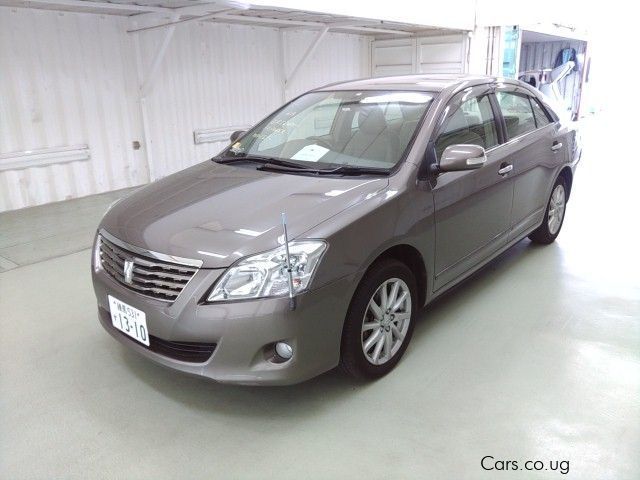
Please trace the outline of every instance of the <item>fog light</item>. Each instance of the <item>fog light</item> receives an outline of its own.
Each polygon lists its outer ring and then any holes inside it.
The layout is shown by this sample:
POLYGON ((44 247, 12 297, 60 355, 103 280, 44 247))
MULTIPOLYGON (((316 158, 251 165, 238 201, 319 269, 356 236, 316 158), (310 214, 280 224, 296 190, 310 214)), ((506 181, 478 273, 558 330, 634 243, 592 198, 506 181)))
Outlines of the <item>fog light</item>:
POLYGON ((290 359, 293 355, 293 347, 288 344, 284 342, 277 342, 275 346, 275 350, 278 356, 279 356, 285 360, 286 360, 290 359))

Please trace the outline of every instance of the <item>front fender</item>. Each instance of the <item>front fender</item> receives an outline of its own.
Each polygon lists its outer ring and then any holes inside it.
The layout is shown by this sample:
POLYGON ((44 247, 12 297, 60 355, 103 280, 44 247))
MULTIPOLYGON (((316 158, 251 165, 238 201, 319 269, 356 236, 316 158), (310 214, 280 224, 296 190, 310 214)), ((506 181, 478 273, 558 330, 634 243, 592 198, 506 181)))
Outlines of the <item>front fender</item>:
MULTIPOLYGON (((408 245, 416 249, 422 257, 427 275, 427 285, 432 285, 434 232, 433 221, 433 199, 430 191, 412 188, 401 191, 390 188, 314 228, 305 235, 310 238, 325 238, 330 245, 316 273, 312 288, 319 288, 333 281, 350 275, 354 278, 350 294, 352 295, 365 272, 383 252, 397 245, 408 245)), ((431 292, 427 291, 425 297, 429 299, 431 292)))

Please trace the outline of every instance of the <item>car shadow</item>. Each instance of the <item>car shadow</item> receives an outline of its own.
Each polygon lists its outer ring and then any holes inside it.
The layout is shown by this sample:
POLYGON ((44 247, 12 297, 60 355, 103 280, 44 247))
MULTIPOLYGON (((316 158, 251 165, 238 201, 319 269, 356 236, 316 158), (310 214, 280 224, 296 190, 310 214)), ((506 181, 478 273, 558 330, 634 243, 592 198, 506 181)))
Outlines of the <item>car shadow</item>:
MULTIPOLYGON (((355 394, 363 394, 376 383, 354 380, 337 368, 298 385, 286 387, 263 387, 241 386, 217 383, 204 378, 177 372, 149 361, 121 346, 123 361, 131 372, 142 382, 160 394, 193 409, 246 417, 285 416, 294 418, 307 416, 315 410, 325 410, 345 397, 355 394)), ((456 318, 452 313, 461 303, 467 305, 486 293, 499 278, 508 273, 514 263, 541 253, 542 249, 525 239, 504 253, 450 291, 438 298, 420 312, 408 354, 417 349, 429 336, 429 332, 442 322, 456 318)))

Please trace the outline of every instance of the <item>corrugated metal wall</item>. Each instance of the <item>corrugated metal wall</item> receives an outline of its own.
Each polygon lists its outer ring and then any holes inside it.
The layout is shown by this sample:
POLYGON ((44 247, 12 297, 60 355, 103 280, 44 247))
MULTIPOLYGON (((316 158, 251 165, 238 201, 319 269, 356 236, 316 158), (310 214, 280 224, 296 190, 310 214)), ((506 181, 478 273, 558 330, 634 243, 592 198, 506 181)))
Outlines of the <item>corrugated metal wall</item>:
MULTIPOLYGON (((283 103, 283 61, 280 57, 280 40, 284 41, 284 71, 291 72, 314 38, 315 32, 286 31, 281 38, 279 29, 222 24, 195 23, 177 28, 164 60, 154 89, 148 99, 152 155, 152 170, 154 179, 169 174, 210 157, 226 145, 227 141, 194 145, 192 132, 196 129, 209 129, 235 125, 252 125, 283 103)), ((335 81, 366 76, 368 69, 368 40, 360 36, 329 33, 300 70, 293 82, 287 89, 287 100, 309 89, 335 81)), ((151 31, 140 36, 143 57, 150 58, 163 33, 159 31, 151 31)))
MULTIPOLYGON (((577 54, 584 54, 586 50, 586 43, 581 41, 573 41, 568 40, 564 41, 534 42, 524 42, 521 44, 519 68, 520 72, 539 69, 554 68, 554 63, 559 52, 565 48, 574 48, 577 54)), ((578 71, 574 71, 560 82, 560 90, 564 96, 566 103, 571 107, 571 111, 574 115, 578 111, 582 78, 582 70, 578 71)))
POLYGON ((86 144, 90 146, 91 160, 0 172, 0 211, 19 208, 131 186, 147 181, 148 174, 143 156, 131 148, 131 141, 140 138, 140 124, 135 103, 135 78, 124 73, 135 70, 134 57, 130 56, 131 44, 123 33, 125 20, 117 17, 82 14, 55 13, 46 11, 0 7, 0 154, 52 147, 86 144))
MULTIPOLYGON (((185 168, 217 153, 227 142, 206 143, 194 145, 193 130, 239 125, 250 125, 281 104, 281 87, 276 69, 277 33, 275 29, 217 24, 196 23, 177 27, 164 59, 151 93, 147 98, 152 161, 151 168, 155 179, 185 168)), ((164 32, 157 30, 140 34, 142 57, 151 59, 164 32)))
MULTIPOLYGON (((91 152, 91 160, 0 172, 0 211, 14 209, 137 185, 171 173, 203 160, 220 150, 226 142, 194 144, 193 130, 253 124, 283 102, 283 62, 287 72, 291 71, 314 37, 314 32, 288 30, 281 34, 278 29, 209 23, 192 23, 178 26, 151 92, 146 99, 148 124, 147 129, 151 163, 147 165, 141 109, 138 96, 138 67, 135 37, 126 33, 127 19, 120 17, 0 7, 0 154, 52 147, 87 144, 91 152), (142 143, 140 151, 133 148, 134 140, 142 143), (280 43, 284 46, 284 60, 280 55, 280 43)), ((369 41, 366 37, 329 33, 286 91, 289 98, 311 88, 335 81, 369 75, 369 41)), ((163 31, 149 31, 139 36, 143 72, 148 71, 149 64, 163 31)))
MULTIPOLYGON (((310 88, 344 80, 361 78, 369 76, 370 50, 371 37, 333 33, 329 33, 324 38, 322 42, 299 71, 291 84, 287 86, 287 98, 292 98, 302 93, 310 88)), ((317 32, 296 30, 284 30, 284 67, 287 74, 291 73, 317 34, 317 32)))

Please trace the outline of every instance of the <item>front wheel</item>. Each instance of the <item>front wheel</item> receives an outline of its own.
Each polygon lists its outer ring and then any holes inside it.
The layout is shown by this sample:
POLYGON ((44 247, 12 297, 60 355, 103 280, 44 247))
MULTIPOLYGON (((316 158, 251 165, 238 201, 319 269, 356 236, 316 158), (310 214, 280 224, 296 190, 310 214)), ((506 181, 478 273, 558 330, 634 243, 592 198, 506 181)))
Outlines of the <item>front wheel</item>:
POLYGON ((563 223, 566 207, 566 185, 563 177, 559 177, 554 185, 547 207, 542 225, 528 236, 533 243, 545 244, 550 244, 557 238, 563 223))
POLYGON ((396 260, 388 259, 375 264, 366 274, 353 297, 345 322, 341 347, 341 365, 346 372, 355 377, 369 379, 379 378, 392 370, 402 357, 411 338, 415 322, 415 313, 419 307, 417 297, 416 281, 410 269, 404 264, 396 260))

